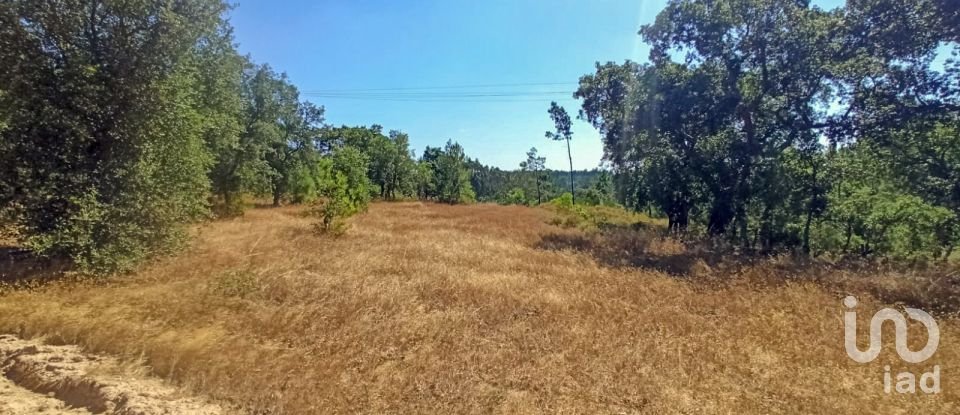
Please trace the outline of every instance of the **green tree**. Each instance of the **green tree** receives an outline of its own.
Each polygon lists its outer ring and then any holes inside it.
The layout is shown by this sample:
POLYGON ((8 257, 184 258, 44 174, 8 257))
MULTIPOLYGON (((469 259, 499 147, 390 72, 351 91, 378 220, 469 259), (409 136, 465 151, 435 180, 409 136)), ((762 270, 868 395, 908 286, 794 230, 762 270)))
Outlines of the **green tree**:
POLYGON ((324 108, 315 106, 311 103, 299 101, 297 89, 286 80, 286 76, 281 76, 278 83, 279 92, 275 95, 280 99, 280 111, 278 121, 279 134, 277 139, 270 142, 270 148, 265 154, 267 162, 271 169, 271 190, 273 198, 273 205, 278 206, 282 198, 289 193, 294 172, 313 162, 317 155, 315 144, 324 119, 324 108))
POLYGON ((372 180, 379 188, 381 199, 395 199, 412 193, 413 188, 414 162, 409 149, 409 136, 401 131, 389 131, 388 137, 378 133, 373 136, 368 149, 371 160, 371 167, 370 176, 372 180))
POLYGON ((371 184, 367 175, 368 165, 368 158, 357 149, 351 146, 344 146, 335 150, 331 156, 321 159, 319 166, 321 173, 319 181, 319 192, 320 198, 317 204, 311 211, 313 215, 321 218, 317 228, 324 233, 328 232, 339 233, 343 232, 343 219, 366 210, 370 200, 371 190, 371 184))
POLYGON ((522 171, 530 172, 533 175, 537 197, 537 205, 542 204, 542 194, 541 190, 542 184, 545 178, 544 174, 545 166, 545 157, 538 157, 537 148, 533 147, 526 153, 527 158, 520 166, 522 171))
MULTIPOLYGON (((438 200, 445 203, 468 203, 474 201, 476 196, 470 183, 470 172, 466 164, 466 158, 462 146, 452 141, 448 141, 443 150, 436 155, 430 154, 432 168, 435 187, 435 195, 438 200)), ((428 153, 425 152, 425 159, 428 153)))
MULTIPOLYGON (((551 102, 551 106, 548 112, 555 125, 555 131, 551 132, 549 131, 545 134, 547 138, 556 141, 566 141, 568 153, 568 157, 570 166, 570 191, 572 195, 575 192, 574 183, 572 157, 570 142, 572 138, 571 124, 571 120, 566 110, 555 102, 551 102)), ((575 204, 575 195, 574 202, 575 204)))
POLYGON ((672 230, 684 230, 689 220, 702 225, 711 235, 727 235, 744 249, 771 252, 781 246, 806 252, 855 251, 867 255, 918 256, 903 243, 912 240, 921 252, 949 254, 957 239, 956 182, 955 140, 958 124, 960 72, 950 60, 942 72, 930 67, 938 46, 956 39, 954 8, 936 0, 905 2, 885 0, 855 1, 829 13, 806 3, 786 0, 671 0, 653 23, 642 28, 639 34, 651 45, 650 64, 598 64, 595 73, 582 77, 575 96, 584 102, 579 114, 601 132, 605 158, 612 165, 619 199, 637 210, 651 205, 667 215, 672 230), (922 221, 903 220, 903 211, 922 221), (892 220, 911 224, 906 227, 890 224, 892 220), (872 157, 876 164, 862 162, 872 157))
POLYGON ((396 150, 393 154, 393 159, 391 162, 391 174, 389 198, 396 199, 401 196, 405 197, 410 196, 415 196, 416 180, 416 163, 413 156, 409 141, 409 135, 398 130, 394 130, 389 132, 389 137, 396 150))
POLYGON ((235 214, 243 212, 240 197, 241 193, 267 194, 271 193, 277 176, 267 158, 268 154, 282 141, 280 127, 278 123, 283 110, 281 101, 278 99, 279 77, 268 65, 256 65, 248 60, 243 60, 238 86, 239 110, 239 131, 236 136, 225 136, 207 142, 215 157, 215 163, 210 173, 213 190, 222 197, 226 214, 235 214))
MULTIPOLYGON (((653 24, 642 27, 641 34, 652 45, 651 58, 655 64, 662 65, 670 61, 669 50, 689 50, 687 62, 697 62, 690 70, 708 75, 705 81, 713 84, 708 123, 722 123, 725 127, 724 153, 734 163, 732 213, 737 226, 741 246, 747 249, 750 239, 747 214, 751 203, 757 202, 758 189, 753 186, 759 176, 770 175, 764 169, 775 166, 780 153, 793 144, 806 145, 816 141, 822 116, 811 103, 816 99, 828 98, 828 63, 835 47, 829 28, 837 22, 829 13, 807 7, 805 3, 787 0, 740 0, 721 3, 699 0, 673 0, 653 24)), ((682 120, 681 125, 697 125, 682 120)), ((761 209, 770 211, 772 205, 761 209)))
MULTIPOLYGON (((245 72, 242 93, 244 104, 244 130, 241 135, 242 146, 238 149, 240 162, 244 162, 245 170, 239 181, 240 187, 239 191, 263 195, 272 193, 274 185, 278 183, 277 174, 270 162, 277 148, 282 145, 283 138, 279 120, 291 111, 290 93, 281 77, 267 64, 250 66, 245 72)), ((278 167, 283 161, 273 161, 278 167)), ((273 159, 280 159, 282 155, 273 159)))
POLYGON ((203 135, 206 146, 213 159, 208 175, 212 192, 224 199, 226 209, 220 213, 239 213, 239 204, 234 202, 233 195, 241 191, 246 163, 240 139, 244 128, 243 117, 244 102, 241 96, 244 69, 249 65, 248 60, 238 54, 233 45, 233 38, 228 28, 223 28, 217 36, 211 37, 207 46, 201 49, 197 56, 198 61, 197 68, 200 81, 198 85, 197 96, 201 103, 202 119, 206 121, 203 135))
POLYGON ((412 154, 409 148, 409 136, 401 131, 390 131, 387 136, 383 134, 383 128, 377 124, 370 127, 349 127, 345 126, 327 130, 322 141, 333 148, 341 146, 353 146, 369 157, 369 170, 368 175, 375 188, 373 191, 382 199, 395 199, 405 196, 411 196, 415 194, 418 174, 412 154))
POLYGON ((598 204, 608 204, 612 202, 614 198, 613 179, 612 175, 606 171, 602 171, 598 177, 593 189, 598 197, 598 204))
POLYGON ((0 108, 8 108, 8 126, 2 133, 4 166, 1 181, 13 189, 2 202, 15 211, 27 245, 41 254, 70 256, 82 270, 99 273, 127 270, 146 257, 169 250, 182 236, 182 224, 205 216, 209 189, 206 173, 210 160, 202 138, 206 129, 201 99, 195 93, 202 88, 198 54, 225 31, 224 2, 209 0, 187 0, 167 3, 61 2, 6 1, 0 7, 0 90, 5 91, 0 108))

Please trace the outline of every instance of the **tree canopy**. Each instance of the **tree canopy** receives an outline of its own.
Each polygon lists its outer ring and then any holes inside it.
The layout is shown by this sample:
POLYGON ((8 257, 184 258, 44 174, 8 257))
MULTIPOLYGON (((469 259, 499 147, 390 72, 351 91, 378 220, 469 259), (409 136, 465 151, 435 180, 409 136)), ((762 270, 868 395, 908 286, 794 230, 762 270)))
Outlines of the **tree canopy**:
POLYGON ((685 232, 692 225, 710 235, 728 237, 744 250, 772 251, 779 248, 871 254, 893 254, 913 257, 948 255, 956 240, 957 202, 957 161, 952 157, 958 130, 958 74, 953 60, 942 70, 931 65, 939 47, 948 43, 956 52, 956 32, 946 21, 956 15, 938 12, 936 1, 901 2, 878 0, 851 1, 845 7, 826 12, 804 1, 772 0, 671 0, 652 24, 642 27, 639 34, 651 47, 649 63, 597 64, 595 73, 583 76, 575 96, 583 100, 580 115, 601 132, 606 160, 615 168, 618 191, 625 203, 638 209, 653 206, 665 213, 674 232, 685 232), (894 225, 909 217, 911 225, 894 225))

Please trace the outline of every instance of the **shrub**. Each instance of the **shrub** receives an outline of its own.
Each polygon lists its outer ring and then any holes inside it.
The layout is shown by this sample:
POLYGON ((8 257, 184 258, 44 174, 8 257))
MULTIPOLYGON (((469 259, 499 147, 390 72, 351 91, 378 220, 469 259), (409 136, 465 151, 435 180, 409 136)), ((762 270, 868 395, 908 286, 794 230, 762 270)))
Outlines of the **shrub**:
POLYGON ((509 205, 526 205, 528 202, 523 189, 519 188, 513 188, 505 195, 504 195, 500 201, 500 204, 509 205))
POLYGON ((217 218, 229 218, 242 216, 246 207, 246 203, 241 195, 236 195, 228 200, 214 200, 211 206, 212 214, 217 218))
POLYGON ((318 181, 320 177, 320 173, 317 166, 300 165, 291 172, 288 185, 291 201, 295 203, 312 203, 316 201, 319 196, 318 181))
POLYGON ((342 235, 346 230, 346 225, 343 220, 366 209, 371 197, 372 186, 367 175, 367 158, 358 150, 349 146, 338 149, 330 158, 322 159, 319 165, 320 176, 319 197, 313 208, 309 210, 308 214, 320 220, 315 225, 316 230, 321 233, 336 235, 342 235))
POLYGON ((308 213, 319 220, 314 226, 319 233, 330 234, 337 236, 341 235, 345 232, 347 228, 343 220, 357 212, 357 208, 352 204, 347 191, 345 177, 339 173, 335 173, 332 183, 328 183, 323 195, 308 213))
POLYGON ((551 200, 550 203, 557 208, 566 211, 572 209, 574 205, 573 202, 573 197, 571 193, 567 192, 551 200))
POLYGON ((567 227, 575 227, 595 229, 600 229, 612 227, 661 227, 665 226, 662 220, 653 219, 644 214, 627 210, 622 207, 614 205, 605 205, 589 206, 578 204, 574 205, 570 193, 566 193, 551 200, 549 206, 558 215, 550 220, 550 224, 567 227))

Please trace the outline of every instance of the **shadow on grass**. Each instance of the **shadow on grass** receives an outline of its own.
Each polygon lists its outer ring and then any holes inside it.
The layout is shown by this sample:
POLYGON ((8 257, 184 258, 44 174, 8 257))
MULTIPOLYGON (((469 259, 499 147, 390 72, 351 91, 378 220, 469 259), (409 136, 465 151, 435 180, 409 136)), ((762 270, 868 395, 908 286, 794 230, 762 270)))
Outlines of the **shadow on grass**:
MULTIPOLYGON (((615 227, 611 226, 594 232, 557 232, 544 235, 535 247, 541 249, 558 251, 569 250, 589 254, 602 265, 616 268, 623 267, 645 268, 656 270, 677 276, 699 276, 711 272, 713 267, 721 266, 721 255, 707 250, 692 250, 676 239, 663 236, 657 231, 634 226, 615 227)), ((733 262, 739 264, 743 261, 728 258, 726 266, 733 262)))
POLYGON ((66 260, 40 257, 28 250, 13 245, 0 245, 0 284, 12 287, 25 286, 34 286, 57 280, 63 277, 71 268, 70 262, 66 260))
POLYGON ((734 284, 746 284, 757 288, 796 283, 814 283, 836 294, 838 299, 848 295, 873 297, 885 304, 918 308, 943 315, 960 316, 960 265, 944 263, 905 263, 886 260, 851 258, 833 260, 808 258, 786 254, 776 256, 754 255, 740 255, 727 246, 715 246, 706 242, 683 243, 654 230, 618 227, 588 232, 561 230, 544 235, 535 246, 541 249, 560 251, 566 250, 588 254, 602 265, 617 268, 629 267, 656 270, 675 276, 697 281, 696 286, 713 287, 734 284))

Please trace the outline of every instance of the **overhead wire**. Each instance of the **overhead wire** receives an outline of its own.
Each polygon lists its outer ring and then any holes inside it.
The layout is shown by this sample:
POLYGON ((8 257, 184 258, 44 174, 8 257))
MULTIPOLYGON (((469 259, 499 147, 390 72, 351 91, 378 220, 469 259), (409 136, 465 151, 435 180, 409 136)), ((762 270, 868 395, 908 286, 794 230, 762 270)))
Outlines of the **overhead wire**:
POLYGON ((404 102, 532 102, 565 101, 573 100, 572 95, 574 91, 566 90, 530 90, 529 87, 539 87, 563 85, 575 85, 575 83, 526 83, 457 85, 379 88, 333 89, 304 91, 302 95, 316 98, 404 102), (528 87, 520 90, 503 89, 504 88, 528 87), (489 88, 499 88, 494 91, 489 88), (561 98, 565 95, 570 98, 561 98))
POLYGON ((542 83, 513 83, 491 84, 478 84, 456 85, 431 86, 409 87, 372 88, 348 89, 322 89, 307 92, 315 92, 319 93, 330 92, 359 92, 382 91, 422 90, 451 89, 489 88, 496 87, 538 86, 576 85, 578 84, 574 82, 546 82, 542 83))

